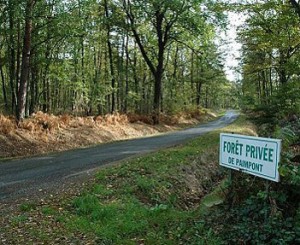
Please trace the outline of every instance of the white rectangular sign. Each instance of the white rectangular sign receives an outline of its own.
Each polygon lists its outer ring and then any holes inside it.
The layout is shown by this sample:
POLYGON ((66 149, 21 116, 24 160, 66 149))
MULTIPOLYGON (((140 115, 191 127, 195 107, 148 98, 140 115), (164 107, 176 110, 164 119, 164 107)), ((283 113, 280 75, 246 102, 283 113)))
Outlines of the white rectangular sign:
POLYGON ((263 178, 277 182, 279 182, 279 177, 278 166, 280 159, 281 144, 281 140, 277 139, 266 138, 247 136, 234 134, 230 134, 220 133, 220 165, 226 167, 233 169, 242 171, 263 178))

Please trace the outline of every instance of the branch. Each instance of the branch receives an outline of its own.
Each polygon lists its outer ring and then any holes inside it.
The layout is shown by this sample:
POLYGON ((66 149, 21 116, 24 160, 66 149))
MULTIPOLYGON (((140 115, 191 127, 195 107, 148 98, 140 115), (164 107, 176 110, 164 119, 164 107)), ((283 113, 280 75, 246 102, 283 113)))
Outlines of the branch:
POLYGON ((130 23, 130 27, 135 39, 144 58, 153 75, 155 76, 156 72, 155 66, 154 65, 151 61, 149 57, 141 40, 140 36, 135 27, 135 18, 131 10, 131 4, 130 0, 127 1, 127 4, 126 1, 127 0, 123 0, 123 6, 130 23))
POLYGON ((185 4, 185 1, 183 1, 181 7, 179 11, 177 11, 173 19, 169 21, 166 25, 166 28, 164 36, 164 41, 165 45, 167 43, 170 31, 173 26, 177 21, 179 17, 179 15, 183 12, 185 4))
POLYGON ((189 49, 199 58, 201 57, 202 54, 203 56, 203 52, 199 50, 197 50, 186 43, 175 38, 172 39, 178 43, 183 45, 189 49))

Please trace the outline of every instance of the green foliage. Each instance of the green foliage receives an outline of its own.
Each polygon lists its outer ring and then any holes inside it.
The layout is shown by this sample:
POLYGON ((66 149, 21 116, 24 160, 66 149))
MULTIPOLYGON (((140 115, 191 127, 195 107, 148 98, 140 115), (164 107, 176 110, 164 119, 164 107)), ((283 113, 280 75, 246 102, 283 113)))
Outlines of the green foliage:
POLYGON ((41 212, 45 215, 56 215, 57 213, 57 211, 53 208, 49 206, 44 206, 41 210, 41 212))
POLYGON ((21 211, 26 212, 33 210, 36 208, 36 204, 35 203, 27 202, 29 203, 24 203, 20 205, 20 209, 21 211))
POLYGON ((289 146, 295 144, 299 144, 300 136, 299 131, 300 133, 300 119, 296 117, 293 121, 285 122, 285 126, 281 128, 279 126, 275 132, 275 136, 276 136, 282 139, 283 148, 283 152, 281 157, 280 174, 283 178, 284 183, 291 186, 291 190, 295 193, 299 193, 300 181, 300 166, 291 161, 294 156, 291 151, 289 146))
POLYGON ((300 100, 299 96, 300 92, 300 84, 299 80, 294 80, 296 81, 292 81, 287 84, 283 85, 274 95, 271 99, 271 112, 269 113, 273 113, 277 118, 283 118, 287 116, 295 114, 295 115, 299 115, 300 113, 300 100))
POLYGON ((300 197, 300 168, 299 164, 292 161, 294 154, 291 146, 298 144, 300 134, 299 133, 300 124, 297 116, 290 117, 289 115, 285 115, 284 119, 277 120, 276 123, 270 123, 264 116, 263 120, 269 124, 259 125, 260 129, 267 136, 271 136, 282 139, 282 151, 279 171, 281 179, 279 183, 273 183, 247 175, 238 172, 232 173, 232 184, 226 196, 226 202, 222 205, 212 211, 206 218, 204 223, 205 227, 215 227, 215 235, 220 238, 228 244, 298 244, 300 241, 299 210, 300 197))
POLYGON ((276 138, 284 140, 282 141, 284 149, 286 149, 290 144, 294 143, 297 138, 297 136, 293 129, 292 130, 291 126, 279 127, 281 126, 276 126, 275 130, 274 131, 273 136, 276 138))
POLYGON ((25 223, 28 219, 28 216, 26 215, 17 215, 19 216, 15 216, 11 218, 11 220, 12 224, 17 226, 17 225, 21 223, 25 223))
POLYGON ((99 203, 97 197, 92 195, 87 195, 82 198, 78 198, 74 200, 74 204, 73 204, 76 209, 76 212, 80 215, 89 215, 96 210, 96 213, 100 208, 99 203))
POLYGON ((296 166, 289 161, 288 157, 284 156, 282 161, 283 163, 280 167, 279 171, 281 176, 282 176, 284 182, 289 184, 290 185, 291 185, 293 192, 300 194, 300 192, 298 188, 300 187, 300 167, 298 166, 296 166))
MULTIPOLYGON (((222 221, 223 228, 219 235, 225 240, 233 244, 235 243, 252 244, 295 244, 299 242, 299 232, 294 220, 293 217, 284 217, 281 211, 277 210, 277 208, 274 204, 268 203, 267 198, 273 201, 282 201, 286 198, 279 197, 273 198, 278 194, 273 192, 269 193, 263 192, 258 192, 257 195, 253 195, 248 198, 237 206, 233 206, 225 215, 224 224, 222 221)), ((221 214, 219 214, 218 218, 220 218, 221 214)))
POLYGON ((245 26, 240 32, 239 37, 243 44, 243 57, 242 64, 243 76, 242 83, 243 95, 241 102, 244 109, 253 110, 263 113, 263 117, 270 121, 284 118, 288 115, 296 114, 300 114, 299 97, 299 48, 294 45, 299 42, 299 30, 298 16, 295 16, 291 9, 289 1, 285 2, 275 0, 250 4, 247 8, 241 3, 240 10, 251 13, 246 21, 245 26))
MULTIPOLYGON (((137 42, 131 32, 130 19, 127 15, 122 1, 89 1, 37 1, 33 8, 32 51, 30 57, 30 73, 28 77, 28 89, 27 100, 30 114, 40 110, 53 113, 65 112, 85 114, 101 114, 110 113, 114 104, 115 111, 123 112, 152 113, 154 93, 154 82, 153 69, 149 68, 143 56, 139 51, 137 42), (105 15, 105 5, 109 14, 105 15), (110 42, 111 49, 107 48, 110 42), (115 84, 111 85, 114 78, 115 84)), ((216 25, 222 23, 223 18, 221 9, 215 8, 216 2, 191 1, 131 1, 132 7, 130 9, 135 16, 134 23, 149 59, 155 69, 158 64, 158 51, 156 30, 153 19, 157 12, 162 16, 162 28, 165 34, 162 43, 165 48, 163 52, 162 86, 161 97, 163 98, 162 109, 166 111, 171 107, 171 112, 184 110, 186 105, 195 105, 196 85, 201 77, 220 94, 222 89, 218 84, 219 78, 225 79, 216 45, 214 41, 216 25)), ((15 114, 15 92, 17 87, 22 57, 21 51, 25 25, 24 1, 7 1, 7 4, 0 4, 0 19, 3 24, 0 28, 0 64, 3 74, 0 78, 1 85, 0 94, 0 112, 5 110, 10 114, 15 114)), ((207 93, 206 103, 204 99, 205 92, 201 90, 201 106, 206 105, 210 107, 223 106, 223 100, 219 100, 214 93, 207 93)))

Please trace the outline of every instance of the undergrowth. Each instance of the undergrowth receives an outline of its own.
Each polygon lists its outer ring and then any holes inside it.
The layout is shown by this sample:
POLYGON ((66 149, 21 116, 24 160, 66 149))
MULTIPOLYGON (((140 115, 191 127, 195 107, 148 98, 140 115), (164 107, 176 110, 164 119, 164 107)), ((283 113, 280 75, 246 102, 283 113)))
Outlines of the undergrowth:
POLYGON ((16 126, 12 121, 11 119, 2 115, 0 115, 0 133, 7 134, 11 133, 15 128, 16 126))
POLYGON ((280 121, 272 127, 266 127, 264 119, 258 126, 260 135, 282 139, 282 147, 280 167, 279 170, 281 179, 279 183, 272 182, 237 172, 232 173, 232 183, 230 191, 226 198, 226 202, 211 212, 209 217, 206 217, 205 228, 215 227, 215 235, 221 238, 224 244, 300 244, 300 163, 299 159, 300 151, 299 139, 300 120, 295 117, 290 120, 284 120, 280 121))
MULTIPOLYGON (((153 124, 152 117, 151 115, 145 115, 133 113, 121 114, 117 112, 112 114, 92 116, 83 117, 77 116, 73 116, 69 114, 57 115, 49 114, 38 111, 18 124, 16 122, 15 117, 8 117, 0 114, 0 133, 6 135, 12 133, 18 128, 27 130, 31 132, 38 132, 45 131, 50 133, 61 128, 77 128, 82 126, 95 127, 103 125, 111 125, 133 123, 143 123, 151 125, 153 124)), ((160 114, 160 121, 162 124, 173 125, 180 124, 183 119, 194 119, 202 121, 206 121, 216 117, 206 109, 192 109, 194 110, 179 113, 175 115, 160 114)))

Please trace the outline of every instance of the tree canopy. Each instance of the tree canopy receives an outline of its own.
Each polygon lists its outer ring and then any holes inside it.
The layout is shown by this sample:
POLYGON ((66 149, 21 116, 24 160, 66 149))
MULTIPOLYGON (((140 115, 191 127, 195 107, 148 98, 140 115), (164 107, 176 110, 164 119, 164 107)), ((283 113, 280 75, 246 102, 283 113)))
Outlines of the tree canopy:
POLYGON ((223 23, 224 17, 216 2, 200 0, 170 1, 132 1, 128 0, 116 1, 109 0, 45 1, 25 0, 21 1, 7 0, 0 3, 0 45, 0 77, 1 81, 0 108, 2 112, 15 115, 20 120, 39 110, 52 113, 60 113, 64 112, 86 114, 97 114, 112 113, 118 111, 124 113, 131 112, 152 114, 154 123, 158 123, 160 113, 167 112, 172 113, 195 106, 218 107, 228 106, 227 102, 214 95, 227 88, 235 87, 225 77, 221 59, 215 41, 217 26, 223 23))
POLYGON ((243 57, 241 62, 243 75, 242 84, 243 92, 242 103, 245 108, 259 108, 276 118, 288 115, 300 113, 299 88, 299 72, 300 44, 299 33, 300 29, 298 11, 299 4, 295 1, 283 1, 273 0, 265 2, 256 2, 249 5, 243 5, 239 6, 239 10, 246 11, 249 17, 239 34, 240 39, 243 44, 243 57))

